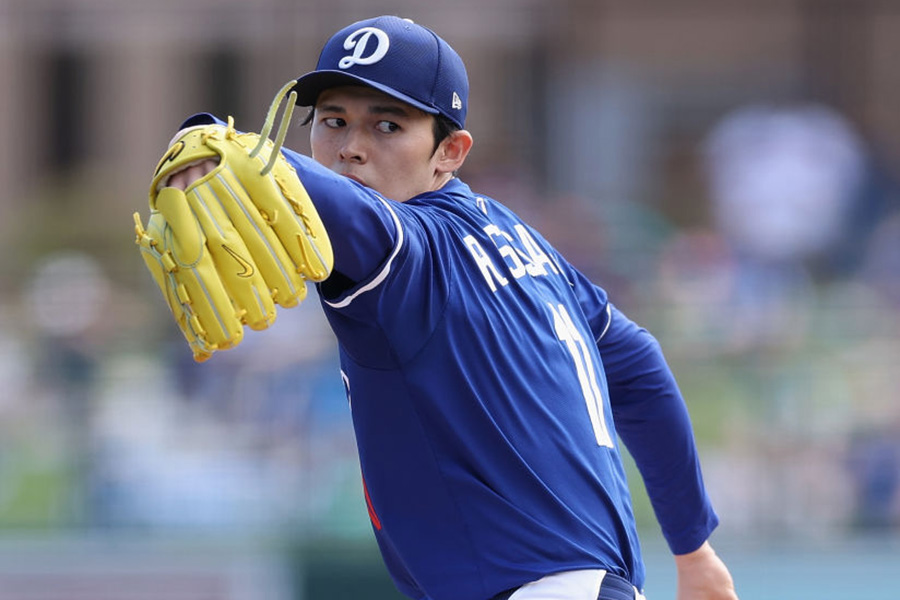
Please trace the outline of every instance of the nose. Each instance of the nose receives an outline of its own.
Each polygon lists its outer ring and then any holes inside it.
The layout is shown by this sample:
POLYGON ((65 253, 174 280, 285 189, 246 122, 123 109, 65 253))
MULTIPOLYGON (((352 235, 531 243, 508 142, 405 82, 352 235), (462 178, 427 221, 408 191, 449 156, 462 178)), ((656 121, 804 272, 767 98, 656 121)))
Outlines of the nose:
POLYGON ((361 163, 365 162, 366 158, 366 154, 365 143, 361 134, 358 130, 348 128, 341 145, 339 149, 339 156, 342 161, 361 163))

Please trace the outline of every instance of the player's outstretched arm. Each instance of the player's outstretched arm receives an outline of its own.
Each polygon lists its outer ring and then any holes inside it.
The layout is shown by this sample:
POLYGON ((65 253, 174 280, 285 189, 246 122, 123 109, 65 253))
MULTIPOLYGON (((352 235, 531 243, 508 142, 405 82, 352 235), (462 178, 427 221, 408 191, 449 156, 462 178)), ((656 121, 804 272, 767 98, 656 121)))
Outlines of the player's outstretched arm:
POLYGON ((727 567, 720 557, 716 554, 708 540, 698 550, 685 554, 675 555, 675 560, 677 572, 677 600, 738 600, 732 577, 727 567))

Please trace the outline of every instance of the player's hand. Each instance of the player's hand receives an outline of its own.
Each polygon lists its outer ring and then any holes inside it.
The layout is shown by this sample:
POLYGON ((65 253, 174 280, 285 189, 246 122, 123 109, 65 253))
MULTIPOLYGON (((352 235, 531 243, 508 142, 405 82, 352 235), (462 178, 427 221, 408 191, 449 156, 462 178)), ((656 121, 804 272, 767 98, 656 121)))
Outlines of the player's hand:
POLYGON ((677 572, 677 600, 738 600, 731 574, 722 560, 714 551, 709 542, 705 542, 698 550, 687 554, 675 556, 677 572))
POLYGON ((213 171, 218 163, 218 160, 212 159, 208 159, 200 163, 181 170, 171 175, 166 183, 166 187, 174 187, 182 191, 186 190, 192 183, 200 179, 213 171))
MULTIPOLYGON (((140 253, 198 362, 209 359, 214 351, 232 348, 242 341, 245 327, 258 331, 269 327, 276 318, 276 305, 287 309, 305 300, 308 283, 326 279, 334 262, 331 245, 317 212, 295 170, 280 151, 286 129, 280 128, 275 144, 265 135, 237 132, 230 117, 227 124, 214 124, 185 128, 171 143, 155 169, 148 194, 150 217, 145 223, 138 212, 134 216, 134 230, 140 253)), ((275 110, 271 110, 264 130, 267 135, 275 110)), ((275 100, 281 100, 285 86, 275 100)))

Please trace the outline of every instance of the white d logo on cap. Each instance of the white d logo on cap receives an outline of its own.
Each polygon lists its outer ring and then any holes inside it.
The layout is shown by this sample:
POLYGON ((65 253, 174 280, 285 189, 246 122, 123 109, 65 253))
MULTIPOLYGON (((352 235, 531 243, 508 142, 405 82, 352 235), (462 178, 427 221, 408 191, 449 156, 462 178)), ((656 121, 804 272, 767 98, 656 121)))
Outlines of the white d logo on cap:
POLYGON ((364 27, 350 34, 343 43, 344 49, 353 51, 351 55, 345 56, 338 63, 339 68, 346 69, 356 65, 371 65, 382 59, 386 54, 390 45, 389 37, 384 31, 373 27, 364 27), (363 55, 372 36, 376 37, 377 45, 372 53, 367 56, 363 55))

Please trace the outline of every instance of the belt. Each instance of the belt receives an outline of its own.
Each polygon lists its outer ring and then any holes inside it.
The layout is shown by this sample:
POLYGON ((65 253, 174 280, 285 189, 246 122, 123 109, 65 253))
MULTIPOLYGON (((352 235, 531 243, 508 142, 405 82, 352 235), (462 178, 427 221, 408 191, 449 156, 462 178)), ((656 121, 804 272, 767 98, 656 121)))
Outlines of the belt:
POLYGON ((598 600, 634 600, 636 596, 635 587, 626 579, 613 573, 607 572, 602 581, 600 590, 598 596, 598 600))
MULTIPOLYGON (((597 600, 635 600, 636 594, 634 586, 626 579, 608 571, 603 578, 597 598, 597 600)), ((490 600, 508 600, 519 588, 517 587, 500 593, 491 598, 490 600)))

